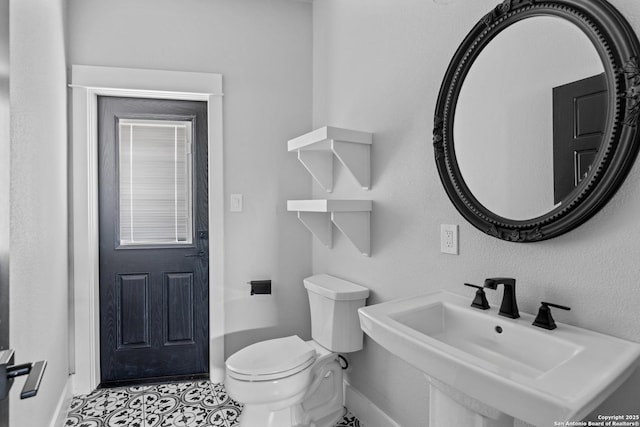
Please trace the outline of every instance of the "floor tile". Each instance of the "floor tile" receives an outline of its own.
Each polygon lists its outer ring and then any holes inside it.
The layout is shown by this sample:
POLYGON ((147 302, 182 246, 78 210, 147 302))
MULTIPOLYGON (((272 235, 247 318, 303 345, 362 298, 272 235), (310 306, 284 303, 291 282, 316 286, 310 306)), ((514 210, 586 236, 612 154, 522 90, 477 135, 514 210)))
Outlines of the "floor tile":
POLYGON ((225 421, 221 416, 213 414, 219 412, 220 406, 208 381, 197 382, 160 384, 144 392, 144 402, 146 427, 191 426, 219 426, 226 427, 225 421))
MULTIPOLYGON (((147 385, 98 390, 88 395, 74 397, 70 406, 64 427, 234 427, 238 425, 238 419, 243 405, 233 400, 227 393, 223 384, 213 384, 208 381, 198 381, 194 382, 179 382, 151 385, 147 385)), ((348 413, 335 427, 364 427, 352 413, 348 413)))
POLYGON ((348 412, 347 412, 341 421, 340 420, 336 426, 337 427, 365 427, 359 421, 352 413, 348 412))
POLYGON ((143 418, 143 408, 141 403, 134 400, 134 396, 125 389, 108 389, 95 391, 89 395, 76 397, 72 400, 70 407, 69 415, 63 426, 68 427, 122 427, 126 426, 135 427, 144 427, 143 418))

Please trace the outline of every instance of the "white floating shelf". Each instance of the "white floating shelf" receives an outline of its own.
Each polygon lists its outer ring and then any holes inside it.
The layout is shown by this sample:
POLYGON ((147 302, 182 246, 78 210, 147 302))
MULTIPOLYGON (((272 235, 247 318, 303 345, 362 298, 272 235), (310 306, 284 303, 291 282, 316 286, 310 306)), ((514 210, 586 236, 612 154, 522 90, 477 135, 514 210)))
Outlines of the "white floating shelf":
POLYGON ((320 200, 291 200, 287 201, 287 207, 288 211, 321 212, 343 212, 366 211, 370 212, 372 209, 372 200, 332 200, 322 199, 320 200))
POLYGON ((327 248, 332 248, 332 235, 331 222, 335 225, 364 256, 370 256, 370 213, 372 209, 372 200, 288 200, 287 205, 287 210, 297 212, 298 218, 327 248))
POLYGON ((306 134, 288 141, 288 152, 298 152, 298 159, 305 167, 322 188, 329 192, 333 191, 333 164, 335 156, 356 180, 363 189, 369 190, 371 186, 370 159, 370 150, 373 138, 371 133, 326 126, 315 130, 306 134))

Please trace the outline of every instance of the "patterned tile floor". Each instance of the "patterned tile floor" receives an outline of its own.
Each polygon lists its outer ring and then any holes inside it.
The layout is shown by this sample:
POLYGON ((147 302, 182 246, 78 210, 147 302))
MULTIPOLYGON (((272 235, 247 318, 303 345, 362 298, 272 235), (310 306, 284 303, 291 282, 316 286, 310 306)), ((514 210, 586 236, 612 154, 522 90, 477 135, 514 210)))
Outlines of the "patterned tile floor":
MULTIPOLYGON (((196 427, 236 427, 238 418, 243 406, 229 397, 222 384, 213 384, 208 381, 199 381, 137 386, 97 390, 87 396, 75 396, 71 403, 64 427, 196 427)), ((348 413, 335 427, 363 427, 352 414, 348 413)))

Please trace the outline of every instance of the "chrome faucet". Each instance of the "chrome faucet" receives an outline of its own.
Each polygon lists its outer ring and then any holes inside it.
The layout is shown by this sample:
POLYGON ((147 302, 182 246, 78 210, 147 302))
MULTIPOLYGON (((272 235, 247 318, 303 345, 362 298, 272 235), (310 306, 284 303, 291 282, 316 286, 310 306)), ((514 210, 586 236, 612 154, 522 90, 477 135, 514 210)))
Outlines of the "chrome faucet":
POLYGON ((512 278, 487 278, 484 283, 484 287, 489 289, 496 290, 498 285, 504 285, 504 290, 502 303, 498 313, 503 316, 515 319, 520 317, 516 299, 516 280, 512 278))

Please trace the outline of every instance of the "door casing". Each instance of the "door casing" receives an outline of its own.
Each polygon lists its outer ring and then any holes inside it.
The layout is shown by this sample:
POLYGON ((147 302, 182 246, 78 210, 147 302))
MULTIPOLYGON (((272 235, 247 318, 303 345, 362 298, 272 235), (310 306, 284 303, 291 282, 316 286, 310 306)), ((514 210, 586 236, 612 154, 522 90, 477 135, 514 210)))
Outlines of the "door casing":
POLYGON ((71 191, 72 197, 70 211, 72 216, 70 257, 73 286, 73 320, 70 325, 74 358, 72 365, 74 393, 83 394, 93 391, 100 383, 100 356, 98 282, 98 215, 97 96, 110 96, 207 101, 208 109, 209 218, 209 325, 209 368, 211 380, 220 383, 224 377, 224 197, 223 175, 222 74, 72 65, 71 85, 72 92, 71 191))

